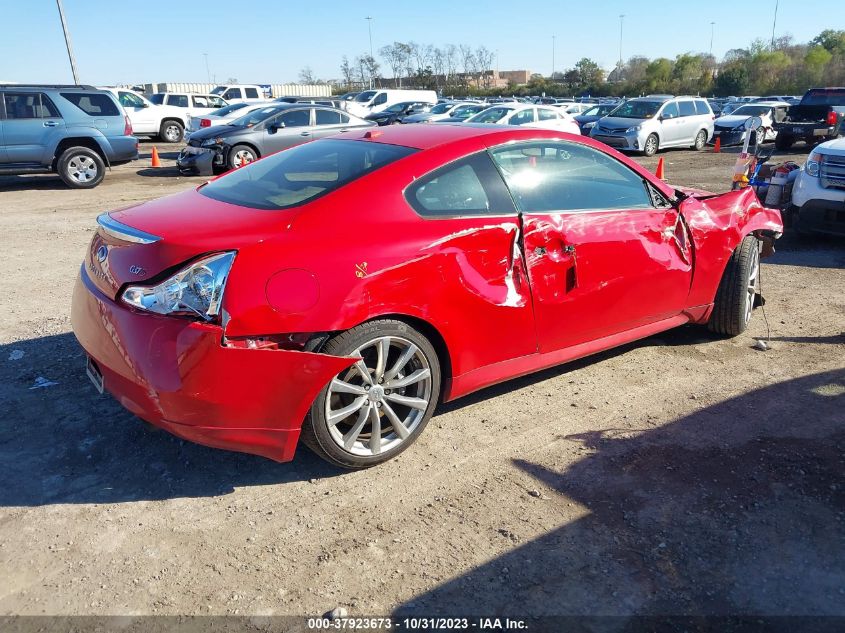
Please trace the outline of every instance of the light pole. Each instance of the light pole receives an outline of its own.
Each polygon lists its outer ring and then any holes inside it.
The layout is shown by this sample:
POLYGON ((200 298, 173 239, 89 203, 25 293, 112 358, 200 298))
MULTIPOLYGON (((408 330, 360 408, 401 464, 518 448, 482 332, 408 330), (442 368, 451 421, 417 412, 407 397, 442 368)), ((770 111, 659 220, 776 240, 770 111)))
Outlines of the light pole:
POLYGON ((774 14, 772 31, 771 48, 774 49, 775 41, 775 33, 777 18, 779 0, 776 0, 774 14))
POLYGON ((208 53, 203 53, 203 55, 205 59, 205 63, 207 74, 207 80, 210 85, 211 83, 211 78, 208 60, 208 53))
POLYGON ((62 0, 57 0, 57 4, 66 43, 67 50, 71 67, 74 83, 78 85, 79 84, 79 80, 69 32, 67 26, 62 4, 62 0))
MULTIPOLYGON (((372 61, 374 59, 373 52, 372 36, 371 23, 373 18, 371 16, 367 16, 366 19, 368 23, 368 31, 369 39, 370 57, 372 61)), ((373 85, 373 79, 372 74, 370 74, 369 83, 369 88, 371 89, 373 85)), ((372 68, 372 66, 369 67, 372 68)))
POLYGON ((711 30, 710 51, 710 56, 712 59, 713 53, 714 30, 715 23, 714 21, 711 21, 710 26, 711 24, 711 30))
POLYGON ((554 81, 555 67, 555 48, 556 36, 552 34, 552 65, 551 74, 550 78, 554 81))
POLYGON ((619 64, 620 70, 623 62, 622 59, 622 53, 623 31, 623 26, 625 14, 619 14, 620 24, 620 28, 619 51, 619 64))

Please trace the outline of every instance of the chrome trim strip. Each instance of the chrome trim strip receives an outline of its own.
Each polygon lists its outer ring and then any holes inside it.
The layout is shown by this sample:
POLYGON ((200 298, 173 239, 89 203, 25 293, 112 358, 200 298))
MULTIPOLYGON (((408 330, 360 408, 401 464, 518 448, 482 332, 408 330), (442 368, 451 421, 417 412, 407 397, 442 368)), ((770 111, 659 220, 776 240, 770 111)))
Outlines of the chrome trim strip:
POLYGON ((97 223, 102 231, 108 235, 116 239, 127 242, 142 244, 150 244, 161 240, 161 237, 156 236, 134 228, 119 222, 110 217, 109 213, 103 213, 97 217, 97 223))

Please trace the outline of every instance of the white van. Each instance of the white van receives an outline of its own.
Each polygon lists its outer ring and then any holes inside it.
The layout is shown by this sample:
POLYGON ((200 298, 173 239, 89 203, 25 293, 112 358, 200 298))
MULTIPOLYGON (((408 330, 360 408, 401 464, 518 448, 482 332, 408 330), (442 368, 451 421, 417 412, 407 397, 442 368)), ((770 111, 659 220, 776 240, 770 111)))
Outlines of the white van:
POLYGON ((409 101, 416 101, 432 103, 436 103, 438 99, 436 92, 432 90, 377 89, 362 91, 351 101, 347 103, 347 111, 354 115, 361 117, 380 112, 394 104, 409 101))
POLYGON ((267 100, 269 95, 265 95, 264 89, 258 85, 235 84, 231 85, 220 85, 215 87, 210 93, 220 97, 228 103, 249 102, 259 102, 267 100))

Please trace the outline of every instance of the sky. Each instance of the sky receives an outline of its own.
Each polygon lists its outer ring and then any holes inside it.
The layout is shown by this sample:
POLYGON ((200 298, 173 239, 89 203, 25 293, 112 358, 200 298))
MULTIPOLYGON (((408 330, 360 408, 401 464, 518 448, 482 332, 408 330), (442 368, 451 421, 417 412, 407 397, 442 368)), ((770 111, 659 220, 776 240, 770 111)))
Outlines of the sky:
MULTIPOLYGON (((564 70, 585 56, 609 70, 619 57, 619 15, 623 13, 622 54, 625 59, 633 55, 674 57, 683 52, 709 52, 713 22, 713 53, 719 60, 728 49, 747 47, 754 38, 771 39, 775 0, 634 1, 594 0, 575 2, 539 0, 415 0, 394 2, 359 0, 189 0, 63 0, 81 83, 103 85, 163 82, 223 82, 232 77, 243 83, 284 83, 296 81, 300 70, 307 66, 321 79, 340 78, 340 59, 370 52, 367 16, 371 17, 373 51, 393 41, 483 46, 498 54, 498 67, 502 70, 525 69, 547 75, 551 72, 554 35, 554 70, 564 70)), ((0 0, 0 81, 55 83, 73 82, 55 0, 0 0)), ((776 36, 789 35, 804 43, 826 28, 845 29, 845 15, 828 0, 779 1, 776 36)), ((382 75, 391 73, 382 61, 382 75)))

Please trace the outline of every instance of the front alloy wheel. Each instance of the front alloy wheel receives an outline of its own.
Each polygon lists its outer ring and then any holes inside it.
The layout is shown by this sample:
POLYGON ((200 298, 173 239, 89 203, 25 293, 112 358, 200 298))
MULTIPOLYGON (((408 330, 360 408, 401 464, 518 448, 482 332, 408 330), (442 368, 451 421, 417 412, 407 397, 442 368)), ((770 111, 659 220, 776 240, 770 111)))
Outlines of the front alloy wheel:
POLYGON ((332 339, 322 351, 334 355, 360 357, 359 361, 333 378, 317 398, 303 429, 303 440, 322 457, 338 465, 349 468, 363 468, 383 462, 397 455, 415 440, 430 418, 439 396, 440 372, 437 356, 428 340, 405 323, 389 320, 363 324, 332 339))

